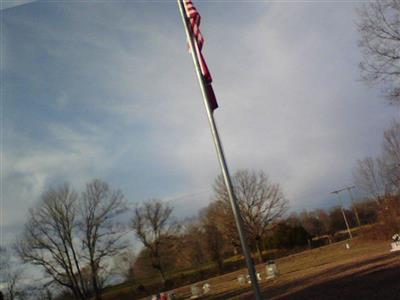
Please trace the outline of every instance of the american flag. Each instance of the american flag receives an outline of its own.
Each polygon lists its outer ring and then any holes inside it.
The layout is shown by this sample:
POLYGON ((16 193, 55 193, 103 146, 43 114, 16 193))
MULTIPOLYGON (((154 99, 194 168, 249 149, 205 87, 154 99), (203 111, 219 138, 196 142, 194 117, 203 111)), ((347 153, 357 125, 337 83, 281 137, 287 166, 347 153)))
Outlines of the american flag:
POLYGON ((192 32, 198 47, 199 52, 197 54, 199 61, 201 72, 205 80, 206 84, 206 88, 208 95, 210 106, 212 110, 216 109, 218 106, 214 92, 211 84, 212 82, 212 78, 204 58, 201 51, 202 51, 204 40, 200 30, 200 25, 201 17, 191 0, 183 0, 185 11, 190 23, 192 32))

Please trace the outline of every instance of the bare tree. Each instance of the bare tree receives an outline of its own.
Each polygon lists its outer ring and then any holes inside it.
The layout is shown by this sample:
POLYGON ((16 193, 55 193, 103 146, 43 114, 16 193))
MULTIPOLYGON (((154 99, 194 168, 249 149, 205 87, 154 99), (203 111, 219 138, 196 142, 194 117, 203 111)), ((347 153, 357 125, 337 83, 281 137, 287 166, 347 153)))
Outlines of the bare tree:
POLYGON ((372 1, 362 6, 359 10, 359 20, 358 28, 360 35, 359 45, 362 51, 363 59, 360 65, 362 77, 368 84, 381 84, 385 94, 391 103, 399 103, 400 97, 400 66, 399 62, 400 58, 400 0, 387 0, 385 1, 372 1))
POLYGON ((50 284, 36 284, 25 287, 26 291, 25 294, 27 295, 26 299, 43 300, 51 300, 57 298, 54 296, 58 294, 57 300, 58 299, 65 299, 61 297, 61 290, 57 289, 56 285, 50 284))
POLYGON ((123 232, 116 219, 126 209, 122 193, 118 191, 112 191, 106 183, 99 180, 95 180, 87 184, 86 189, 81 198, 68 184, 55 188, 51 188, 44 193, 39 203, 29 211, 29 217, 21 237, 16 245, 17 252, 22 261, 41 267, 54 283, 69 289, 76 299, 88 299, 94 291, 96 299, 101 299, 101 290, 105 277, 106 259, 115 255, 125 246, 121 240, 123 232))
POLYGON ((400 178, 400 124, 398 121, 394 121, 391 127, 384 132, 383 148, 382 154, 380 159, 382 168, 383 175, 385 180, 388 192, 399 192, 400 178))
MULTIPOLYGON (((288 202, 285 198, 279 185, 271 183, 267 176, 262 171, 258 172, 245 170, 239 170, 234 175, 232 179, 233 185, 245 227, 249 238, 255 243, 260 261, 262 261, 263 240, 272 223, 282 216, 287 210, 288 206, 288 202)), ((216 201, 220 203, 225 207, 224 211, 227 212, 227 216, 230 220, 234 220, 230 208, 230 204, 226 187, 221 176, 219 176, 214 183, 214 197, 216 201)))
POLYGON ((379 210, 376 201, 366 200, 368 201, 357 201, 356 203, 352 204, 357 207, 358 214, 362 224, 372 224, 376 222, 378 218, 378 214, 379 210))
POLYGON ((24 299, 24 290, 21 286, 21 282, 22 270, 16 267, 14 262, 12 260, 9 249, 0 246, 0 284, 3 288, 5 294, 4 299, 9 300, 24 299))
POLYGON ((288 225, 293 227, 296 226, 302 226, 302 223, 299 214, 297 212, 293 212, 286 218, 285 223, 288 225))
POLYGON ((382 153, 376 158, 368 157, 362 160, 358 160, 357 165, 353 173, 353 176, 356 184, 364 194, 365 196, 373 198, 379 202, 383 199, 383 196, 393 195, 400 192, 400 121, 393 121, 391 127, 385 131, 383 136, 382 153))
POLYGON ((320 223, 320 230, 319 234, 325 234, 330 233, 330 220, 329 215, 325 210, 321 209, 318 209, 313 212, 318 219, 320 223))
MULTIPOLYGON (((334 207, 329 210, 330 224, 331 232, 336 232, 347 229, 346 228, 346 224, 344 220, 342 211, 341 207, 334 207)), ((349 227, 351 228, 355 226, 356 226, 356 220, 353 211, 344 208, 343 211, 349 223, 349 227)))
POLYGON ((232 246, 235 255, 241 251, 239 235, 236 226, 235 219, 234 219, 231 206, 225 200, 224 202, 222 197, 214 199, 220 199, 210 203, 200 214, 202 224, 203 228, 205 224, 213 223, 222 234, 224 243, 229 244, 232 246))
POLYGON ((323 226, 317 215, 313 212, 309 212, 305 210, 300 213, 299 217, 301 222, 301 224, 311 236, 320 236, 323 232, 323 226))
POLYGON ((206 247, 210 258, 217 266, 218 270, 220 274, 223 272, 223 256, 222 252, 224 244, 222 235, 215 224, 211 223, 207 223, 209 224, 204 224, 204 228, 206 247))
POLYGON ((39 204, 29 211, 29 219, 25 226, 22 236, 16 246, 17 253, 23 262, 29 263, 42 268, 51 279, 60 285, 70 289, 76 299, 86 299, 88 295, 87 288, 82 273, 82 257, 79 251, 79 241, 74 237, 77 226, 77 209, 78 195, 67 184, 56 189, 50 189, 44 193, 39 204))
POLYGON ((200 268, 207 260, 207 258, 204 228, 200 223, 194 221, 184 226, 184 231, 180 238, 181 248, 179 252, 179 256, 183 258, 185 262, 188 267, 196 268, 200 268))
POLYGON ((39 290, 38 293, 38 299, 43 300, 52 300, 53 298, 53 294, 50 289, 46 288, 39 290))
POLYGON ((96 300, 101 300, 101 284, 100 271, 104 266, 105 259, 112 257, 120 253, 127 245, 121 241, 124 234, 123 228, 117 223, 117 217, 127 210, 123 194, 119 191, 111 190, 107 183, 96 179, 86 185, 86 189, 83 193, 79 207, 80 223, 80 229, 83 235, 83 249, 84 257, 88 260, 90 268, 91 285, 94 291, 96 300))
POLYGON ((385 192, 385 184, 382 172, 382 163, 378 160, 371 157, 364 158, 366 159, 356 161, 357 165, 353 173, 355 183, 360 190, 363 191, 366 196, 371 196, 375 199, 379 200, 385 192))
POLYGON ((128 248, 113 258, 113 269, 114 273, 119 275, 123 277, 123 279, 127 281, 134 282, 135 280, 135 274, 134 265, 136 260, 136 256, 133 250, 129 248, 128 248))
POLYGON ((132 227, 136 235, 149 252, 152 261, 152 265, 154 269, 158 270, 165 285, 166 277, 163 261, 163 249, 170 246, 169 240, 174 239, 174 235, 178 232, 178 226, 172 217, 172 213, 173 209, 166 204, 156 199, 152 199, 135 208, 134 211, 134 215, 132 221, 132 227))
POLYGON ((234 253, 237 254, 236 247, 240 245, 238 240, 236 228, 233 222, 227 216, 225 208, 221 203, 215 202, 211 202, 208 206, 199 213, 199 224, 191 230, 189 239, 191 243, 190 247, 192 252, 196 254, 196 258, 199 266, 207 260, 210 260, 215 263, 219 273, 223 273, 223 264, 224 252, 226 251, 226 247, 230 245, 234 246, 234 253))

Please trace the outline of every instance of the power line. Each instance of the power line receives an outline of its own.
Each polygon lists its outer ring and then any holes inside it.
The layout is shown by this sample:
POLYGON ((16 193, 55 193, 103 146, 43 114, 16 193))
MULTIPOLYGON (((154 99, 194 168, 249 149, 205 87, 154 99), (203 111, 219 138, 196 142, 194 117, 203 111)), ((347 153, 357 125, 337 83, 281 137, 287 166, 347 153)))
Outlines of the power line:
MULTIPOLYGON (((168 203, 179 200, 197 197, 204 194, 208 193, 212 191, 212 189, 208 188, 196 192, 192 192, 185 194, 178 195, 169 197, 165 197, 160 199, 162 202, 166 202, 168 203)), ((139 203, 128 203, 128 206, 134 206, 138 204, 139 203)))

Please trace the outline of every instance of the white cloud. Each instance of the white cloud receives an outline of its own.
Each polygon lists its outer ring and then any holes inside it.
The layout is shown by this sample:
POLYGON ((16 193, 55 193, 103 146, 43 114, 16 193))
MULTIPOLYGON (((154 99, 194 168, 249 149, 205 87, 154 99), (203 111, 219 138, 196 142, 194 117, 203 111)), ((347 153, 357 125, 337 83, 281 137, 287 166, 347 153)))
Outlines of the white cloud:
MULTIPOLYGON (((177 173, 185 180, 184 192, 208 188, 220 171, 191 60, 185 46, 185 35, 180 23, 169 15, 161 15, 158 23, 149 21, 139 15, 151 6, 133 5, 132 14, 124 14, 119 6, 85 4, 82 8, 75 5, 66 6, 63 17, 69 21, 65 26, 53 27, 45 22, 16 20, 27 28, 36 28, 39 40, 56 66, 79 70, 62 79, 63 89, 58 91, 53 105, 67 113, 87 111, 87 116, 102 116, 76 126, 67 120, 46 124, 52 137, 41 142, 16 132, 19 139, 13 142, 15 152, 6 155, 6 190, 7 224, 22 219, 22 207, 28 207, 54 178, 82 183, 90 176, 107 175, 116 167, 130 171, 133 186, 136 178, 146 176, 167 179, 177 173), (132 170, 127 167, 132 161, 140 163, 139 170, 132 170), (135 152, 136 147, 144 149, 141 153, 135 152)), ((231 172, 239 168, 262 169, 283 186, 294 207, 318 206, 327 199, 330 189, 348 183, 355 159, 378 152, 382 132, 395 114, 373 91, 367 90, 358 80, 358 50, 356 46, 357 34, 354 27, 353 7, 342 4, 253 3, 259 10, 257 18, 233 20, 204 15, 202 27, 206 40, 204 52, 214 78, 214 87, 221 106, 215 113, 231 172)), ((228 7, 209 3, 215 10, 215 16, 226 14, 228 7)), ((207 202, 209 197, 196 199, 196 208, 207 202)), ((157 190, 148 184, 146 193, 151 197, 157 190)), ((168 189, 173 194, 181 194, 181 186, 168 189)), ((18 56, 11 59, 10 66, 17 66, 18 56)), ((137 201, 135 194, 131 192, 130 197, 137 201)), ((45 79, 32 77, 32 81, 45 79)))
POLYGON ((35 0, 1 0, 1 10, 5 9, 9 9, 14 7, 26 4, 37 1, 35 0))
MULTIPOLYGON (((5 158, 3 182, 4 186, 3 204, 4 214, 3 226, 9 226, 19 224, 24 220, 28 209, 37 201, 42 193, 49 185, 61 183, 67 181, 79 189, 87 181, 105 172, 113 163, 118 151, 111 154, 106 150, 105 142, 108 138, 105 133, 91 124, 82 123, 78 130, 58 124, 48 124, 50 137, 45 141, 54 145, 42 145, 40 141, 19 135, 18 139, 10 142, 15 143, 20 150, 17 152, 5 151, 5 158)), ((6 147, 12 149, 11 144, 6 147)))
MULTIPOLYGON (((239 28, 217 27, 207 38, 205 48, 206 56, 214 75, 214 87, 219 98, 220 108, 215 113, 225 147, 227 157, 232 170, 239 168, 250 168, 263 169, 271 175, 272 179, 281 183, 294 207, 308 207, 309 200, 317 205, 328 198, 330 189, 349 183, 352 179, 351 170, 355 160, 370 151, 377 153, 383 130, 395 115, 393 108, 388 106, 372 91, 368 91, 358 80, 358 62, 357 35, 354 25, 353 7, 317 5, 285 5, 273 4, 257 19, 239 28), (218 44, 218 37, 224 36, 227 42, 223 47, 218 44)), ((165 143, 161 155, 173 159, 197 187, 208 186, 219 171, 198 87, 194 85, 193 66, 184 64, 182 59, 180 72, 186 76, 179 80, 184 83, 180 90, 185 91, 186 99, 190 100, 181 107, 181 102, 175 101, 166 111, 162 125, 153 138, 164 141, 171 139, 173 143, 165 143), (168 133, 164 124, 175 133, 168 133)), ((172 85, 171 75, 164 79, 172 85)))

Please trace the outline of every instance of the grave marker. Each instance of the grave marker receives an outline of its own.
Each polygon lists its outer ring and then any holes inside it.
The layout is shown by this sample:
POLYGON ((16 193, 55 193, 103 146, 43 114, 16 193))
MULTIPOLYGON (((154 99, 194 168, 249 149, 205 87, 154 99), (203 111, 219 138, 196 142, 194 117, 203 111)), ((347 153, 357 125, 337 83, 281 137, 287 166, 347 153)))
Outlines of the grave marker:
POLYGON ((267 279, 272 279, 276 277, 279 273, 276 266, 275 262, 271 260, 267 262, 266 271, 267 275, 267 279))
POLYGON ((211 285, 209 283, 205 283, 203 286, 203 294, 205 294, 209 293, 211 289, 211 285))
POLYGON ((244 284, 246 283, 245 276, 243 275, 239 275, 237 279, 238 279, 238 282, 240 286, 246 285, 244 284))
POLYGON ((200 294, 200 290, 198 286, 197 285, 193 285, 192 284, 191 289, 192 297, 191 295, 190 299, 195 299, 199 298, 200 294))
POLYGON ((396 234, 393 235, 392 239, 391 248, 393 248, 389 251, 393 252, 396 251, 400 251, 400 235, 396 233, 396 234))

